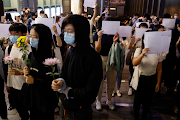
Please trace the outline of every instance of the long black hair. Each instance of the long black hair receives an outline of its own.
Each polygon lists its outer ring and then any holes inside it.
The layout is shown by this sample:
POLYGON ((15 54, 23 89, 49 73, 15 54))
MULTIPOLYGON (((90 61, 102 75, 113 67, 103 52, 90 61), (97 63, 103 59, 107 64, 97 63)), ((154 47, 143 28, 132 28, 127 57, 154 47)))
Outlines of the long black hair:
POLYGON ((87 46, 90 46, 90 40, 89 36, 90 32, 90 26, 88 21, 87 18, 84 17, 79 15, 69 15, 69 16, 65 18, 62 24, 62 29, 64 29, 67 24, 72 24, 75 30, 75 38, 76 48, 81 48, 86 49, 87 46))
POLYGON ((53 41, 52 38, 52 34, 50 29, 48 29, 50 28, 42 24, 35 24, 32 26, 32 30, 33 29, 38 33, 39 37, 39 41, 38 48, 37 52, 36 49, 33 49, 33 53, 38 63, 42 63, 45 59, 53 57, 52 56, 51 45, 53 41))

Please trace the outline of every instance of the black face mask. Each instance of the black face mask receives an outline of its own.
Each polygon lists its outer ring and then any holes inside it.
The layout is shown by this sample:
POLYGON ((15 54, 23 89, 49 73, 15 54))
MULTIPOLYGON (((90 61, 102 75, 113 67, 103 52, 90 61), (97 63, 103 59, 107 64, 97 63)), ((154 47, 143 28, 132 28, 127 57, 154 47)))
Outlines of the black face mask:
POLYGON ((159 22, 159 25, 163 24, 161 23, 163 22, 159 22))

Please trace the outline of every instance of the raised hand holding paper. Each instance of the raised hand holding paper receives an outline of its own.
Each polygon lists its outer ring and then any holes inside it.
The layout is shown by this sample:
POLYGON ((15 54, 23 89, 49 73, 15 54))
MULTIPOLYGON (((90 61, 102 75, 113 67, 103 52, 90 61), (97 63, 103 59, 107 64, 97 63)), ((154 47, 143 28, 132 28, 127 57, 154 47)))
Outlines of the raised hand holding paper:
POLYGON ((104 31, 103 34, 115 35, 115 34, 119 32, 120 21, 102 21, 102 30, 104 31))
POLYGON ((84 6, 88 7, 95 8, 95 2, 97 2, 97 0, 84 0, 84 6))
POLYGON ((152 29, 144 28, 136 28, 135 33, 135 38, 141 38, 141 40, 143 35, 147 30, 151 30, 152 29))
POLYGON ((119 29, 119 37, 131 37, 132 27, 130 26, 120 26, 119 29))
MULTIPOLYGON (((145 32, 145 38, 144 40, 145 48, 149 48, 150 52, 149 50, 148 54, 154 54, 167 53, 169 52, 169 48, 171 40, 171 35, 170 37, 168 36, 164 36, 165 33, 167 33, 167 31, 157 31, 159 32, 145 32)), ((169 32, 168 35, 171 34, 171 31, 168 31, 169 32)))

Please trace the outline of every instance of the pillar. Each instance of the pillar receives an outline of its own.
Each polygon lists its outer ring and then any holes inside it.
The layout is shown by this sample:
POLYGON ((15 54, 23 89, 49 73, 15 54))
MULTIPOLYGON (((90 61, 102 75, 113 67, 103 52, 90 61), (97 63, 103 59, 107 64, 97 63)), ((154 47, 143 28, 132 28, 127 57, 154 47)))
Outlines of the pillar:
POLYGON ((1 20, 1 16, 4 16, 4 9, 3 2, 4 1, 0 0, 0 22, 1 20))
POLYGON ((82 0, 71 0, 71 10, 73 13, 74 14, 80 14, 82 11, 82 0))

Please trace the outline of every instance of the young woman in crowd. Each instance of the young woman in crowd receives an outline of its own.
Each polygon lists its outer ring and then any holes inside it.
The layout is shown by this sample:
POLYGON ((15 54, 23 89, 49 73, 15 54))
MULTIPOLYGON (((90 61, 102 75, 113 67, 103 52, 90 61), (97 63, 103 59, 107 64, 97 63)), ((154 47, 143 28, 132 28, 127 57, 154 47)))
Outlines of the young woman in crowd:
POLYGON ((139 81, 137 90, 135 91, 134 106, 134 114, 135 120, 139 120, 139 114, 140 106, 142 103, 143 109, 141 120, 145 120, 147 117, 150 107, 154 92, 158 92, 160 88, 162 72, 162 62, 164 59, 164 57, 160 54, 150 54, 144 55, 149 52, 149 48, 144 48, 144 36, 142 39, 142 46, 141 48, 137 48, 135 52, 133 61, 133 65, 136 66, 138 65, 141 72, 141 74, 139 78, 139 81))
POLYGON ((90 40, 89 36, 90 30, 90 26, 88 21, 85 17, 77 15, 69 15, 68 17, 64 19, 62 26, 62 29, 64 29, 64 41, 71 46, 67 52, 63 68, 62 69, 62 73, 59 79, 53 81, 52 84, 52 88, 54 91, 58 91, 59 93, 63 93, 65 94, 60 94, 60 96, 63 106, 60 108, 64 107, 65 119, 77 120, 91 120, 92 118, 92 111, 91 106, 95 100, 97 95, 102 78, 102 61, 99 55, 90 45, 90 40))
POLYGON ((51 89, 51 85, 53 78, 50 76, 45 74, 52 71, 50 66, 48 67, 43 64, 43 61, 48 58, 52 58, 52 53, 51 49, 52 37, 51 30, 46 26, 42 24, 34 24, 30 32, 30 43, 32 47, 32 53, 30 53, 29 57, 31 62, 29 66, 24 68, 24 77, 25 75, 27 85, 26 86, 30 91, 30 118, 32 120, 54 120, 54 112, 55 108, 57 105, 57 98, 56 93, 51 89))
MULTIPOLYGON (((110 109, 112 110, 116 109, 115 108, 111 101, 112 95, 113 90, 116 82, 116 70, 114 69, 111 71, 109 71, 106 73, 106 65, 108 57, 108 54, 112 45, 112 44, 117 42, 118 39, 119 41, 119 37, 118 33, 114 36, 115 35, 111 35, 103 34, 103 33, 102 29, 101 31, 95 33, 94 37, 95 45, 95 49, 101 56, 103 64, 103 77, 99 91, 97 98, 96 107, 97 110, 101 110, 102 109, 101 102, 102 92, 103 86, 105 75, 105 73, 107 78, 107 82, 106 95, 107 99, 106 103, 108 104, 110 109)), ((108 17, 107 16, 106 21, 112 21, 115 19, 112 17, 108 17)))
POLYGON ((13 20, 10 13, 6 13, 5 20, 4 24, 5 23, 6 24, 12 24, 13 22, 13 20))

